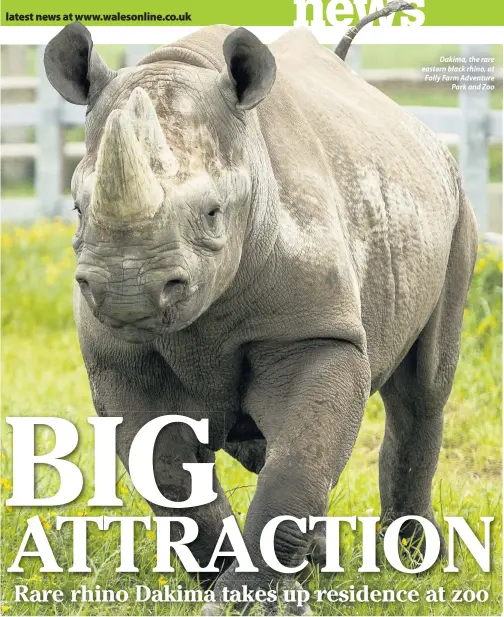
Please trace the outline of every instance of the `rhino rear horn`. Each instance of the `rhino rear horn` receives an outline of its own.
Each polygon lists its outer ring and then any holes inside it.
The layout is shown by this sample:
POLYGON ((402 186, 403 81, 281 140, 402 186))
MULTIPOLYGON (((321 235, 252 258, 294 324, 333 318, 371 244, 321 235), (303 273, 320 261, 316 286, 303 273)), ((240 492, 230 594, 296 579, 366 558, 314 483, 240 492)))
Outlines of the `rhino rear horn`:
POLYGON ((89 31, 79 22, 75 22, 66 26, 47 44, 44 55, 44 62, 46 74, 49 81, 64 99, 72 103, 82 105, 92 105, 103 89, 115 76, 116 72, 110 69, 93 48, 93 42, 89 31))
POLYGON ((276 64, 275 59, 269 48, 247 29, 240 27, 229 34, 224 41, 223 50, 226 66, 222 75, 222 79, 231 83, 236 99, 236 108, 242 110, 250 110, 262 101, 269 92, 274 83, 276 74, 276 64))
POLYGON ((166 176, 174 176, 178 170, 179 165, 172 151, 168 145, 165 138, 156 112, 152 101, 146 91, 141 87, 136 87, 131 94, 127 104, 127 108, 132 119, 136 135, 142 149, 149 159, 149 164, 152 169, 156 169, 159 165, 166 176))

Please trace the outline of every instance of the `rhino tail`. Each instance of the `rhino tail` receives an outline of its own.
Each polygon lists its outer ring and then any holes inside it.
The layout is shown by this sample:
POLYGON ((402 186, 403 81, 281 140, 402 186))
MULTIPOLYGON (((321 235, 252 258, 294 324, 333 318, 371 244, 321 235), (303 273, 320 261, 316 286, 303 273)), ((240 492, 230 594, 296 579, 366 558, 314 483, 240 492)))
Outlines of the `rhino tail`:
POLYGON ((335 54, 343 60, 345 60, 348 51, 354 39, 363 27, 379 18, 387 16, 398 11, 413 10, 414 8, 410 3, 405 0, 394 0, 386 5, 381 9, 363 18, 354 26, 349 29, 338 44, 335 50, 335 54))

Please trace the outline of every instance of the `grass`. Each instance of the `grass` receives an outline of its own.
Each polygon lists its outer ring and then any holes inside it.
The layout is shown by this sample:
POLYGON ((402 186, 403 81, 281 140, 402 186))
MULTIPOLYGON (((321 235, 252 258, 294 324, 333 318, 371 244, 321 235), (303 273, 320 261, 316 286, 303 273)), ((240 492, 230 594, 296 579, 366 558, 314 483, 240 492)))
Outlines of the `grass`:
MULTIPOLYGON (((399 104, 403 106, 447 107, 458 107, 458 94, 445 86, 433 85, 429 84, 425 86, 413 86, 406 84, 396 83, 379 88, 387 95, 399 104)), ((490 93, 490 108, 493 110, 501 110, 503 94, 501 87, 490 93)))
MULTIPOLYGON (((363 55, 362 61, 365 68, 370 69, 381 68, 414 69, 424 66, 439 64, 440 58, 452 56, 459 57, 463 55, 461 46, 456 44, 403 44, 399 45, 381 44, 362 45, 363 55)), ((495 57, 495 64, 498 68, 503 66, 503 50, 502 45, 495 44, 490 46, 490 55, 495 57)))
MULTIPOLYGON (((118 492, 125 504, 123 508, 98 509, 86 506, 92 492, 94 473, 92 458, 88 455, 93 433, 86 419, 94 414, 72 317, 71 296, 74 261, 70 247, 71 227, 59 222, 41 222, 29 228, 4 227, 2 235, 3 302, 2 313, 2 343, 3 417, 23 415, 55 415, 69 419, 79 427, 80 445, 70 459, 79 464, 85 475, 85 488, 78 501, 60 508, 6 508, 5 503, 11 492, 12 474, 9 426, 2 422, 1 461, 3 598, 0 609, 6 615, 198 615, 199 603, 159 604, 129 600, 125 603, 81 604, 67 600, 61 604, 13 603, 13 585, 26 583, 30 589, 63 589, 67 594, 84 583, 92 590, 97 583, 104 589, 133 589, 136 584, 145 584, 154 589, 170 586, 196 587, 180 567, 172 576, 153 573, 156 550, 154 533, 138 530, 136 541, 138 574, 117 574, 119 539, 118 529, 89 533, 88 550, 91 574, 68 574, 72 544, 70 528, 55 532, 55 515, 150 515, 148 506, 133 488, 122 467, 118 463, 118 492), (24 574, 5 574, 18 550, 28 517, 40 515, 58 562, 65 572, 53 574, 39 573, 40 561, 35 558, 24 558, 21 563, 25 570, 24 574)), ((311 604, 316 615, 501 615, 501 481, 502 257, 496 250, 481 248, 465 314, 461 357, 453 391, 446 409, 444 441, 433 487, 434 508, 437 519, 449 515, 465 517, 480 537, 479 516, 495 516, 492 528, 492 571, 485 575, 465 548, 457 548, 458 574, 445 574, 439 564, 420 576, 405 575, 385 565, 379 574, 359 574, 361 549, 360 534, 352 535, 343 528, 342 563, 346 572, 335 576, 316 574, 308 584, 310 590, 359 588, 366 584, 372 589, 417 589, 423 599, 427 590, 444 586, 447 600, 443 603, 357 603, 351 606, 325 602, 311 604), (454 589, 488 590, 489 598, 486 603, 453 603, 449 600, 454 589)), ((330 495, 330 514, 341 516, 347 515, 379 516, 377 460, 385 422, 381 399, 376 395, 369 401, 355 449, 336 489, 330 495)), ((257 478, 224 453, 218 453, 218 474, 239 522, 243 523, 257 478)), ((38 493, 45 496, 57 490, 58 482, 54 474, 44 468, 38 472, 38 493)), ((37 443, 41 451, 52 446, 52 433, 41 429, 37 443)))
MULTIPOLYGON (((459 45, 432 44, 428 45, 362 45, 362 68, 367 70, 376 69, 415 69, 419 71, 426 66, 439 66, 441 56, 461 56, 462 52, 459 45)), ((389 96, 398 103, 405 106, 421 106, 454 107, 458 106, 458 94, 450 89, 450 85, 440 85, 429 82, 422 85, 413 86, 407 83, 403 84, 396 83, 381 89, 389 96)), ((496 110, 502 109, 503 101, 502 87, 498 87, 490 93, 490 108, 496 110)), ((502 45, 490 45, 490 55, 495 57, 495 67, 502 67, 503 63, 502 45)))

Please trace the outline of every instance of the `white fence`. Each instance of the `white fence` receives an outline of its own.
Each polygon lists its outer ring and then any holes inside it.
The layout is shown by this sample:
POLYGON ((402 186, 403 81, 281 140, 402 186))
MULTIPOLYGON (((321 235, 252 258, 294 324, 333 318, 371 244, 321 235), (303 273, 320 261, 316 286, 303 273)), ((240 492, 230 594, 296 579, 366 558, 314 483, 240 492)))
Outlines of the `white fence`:
MULTIPOLYGON (((40 216, 71 218, 71 199, 63 195, 63 175, 65 158, 78 159, 85 153, 84 143, 63 143, 63 128, 71 126, 83 126, 85 109, 65 102, 52 88, 45 77, 43 66, 43 47, 37 47, 37 77, 22 76, 4 77, 1 81, 2 91, 31 89, 36 91, 36 103, 1 104, 1 128, 26 127, 35 127, 36 139, 34 143, 13 143, 3 144, 0 153, 3 160, 31 158, 35 160, 35 196, 31 198, 2 199, 1 215, 4 220, 32 220, 40 216)), ((408 107, 407 109, 438 134, 446 144, 459 147, 461 168, 467 190, 477 215, 480 231, 489 231, 490 201, 493 191, 489 187, 489 143, 502 143, 502 112, 490 110, 490 96, 488 90, 459 92, 459 107, 408 107)), ((367 80, 379 87, 391 82, 406 83, 424 83, 421 71, 376 71, 361 71, 357 45, 349 55, 349 63, 367 80)), ((125 57, 126 65, 133 65, 152 47, 143 45, 127 46, 125 57)), ((487 45, 462 46, 461 56, 489 57, 491 51, 487 45)), ((495 198, 501 201, 501 188, 499 184, 495 198)), ((503 75, 501 71, 496 75, 501 87, 503 75)))

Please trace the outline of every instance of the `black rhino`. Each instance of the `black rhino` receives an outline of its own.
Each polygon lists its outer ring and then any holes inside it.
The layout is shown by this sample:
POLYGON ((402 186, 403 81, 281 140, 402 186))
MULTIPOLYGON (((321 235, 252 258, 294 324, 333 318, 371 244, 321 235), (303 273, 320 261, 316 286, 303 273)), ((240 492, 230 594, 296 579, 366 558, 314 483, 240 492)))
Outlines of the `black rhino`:
MULTIPOLYGON (((97 53, 84 25, 69 24, 48 44, 45 61, 48 79, 67 101, 86 106, 86 154, 75 171, 71 188, 80 219, 73 243, 78 258, 74 303, 79 336, 97 414, 124 416, 118 431, 118 454, 126 465, 131 440, 144 423, 159 414, 176 413, 210 420, 210 446, 201 446, 185 425, 160 433, 153 460, 159 490, 173 500, 185 500, 191 488, 181 462, 214 462, 214 452, 223 448, 260 477, 246 520, 244 539, 259 573, 240 573, 225 559, 214 588, 264 588, 285 582, 260 559, 259 536, 267 520, 280 515, 324 516, 328 497, 352 451, 368 397, 379 389, 386 408, 386 430, 380 456, 380 488, 383 523, 411 513, 433 520, 431 486, 442 438, 443 409, 449 395, 458 358, 463 310, 478 247, 475 220, 454 159, 428 128, 349 69, 342 59, 320 45, 307 30, 291 30, 268 48, 246 29, 212 25, 149 54, 135 67, 111 71, 97 53)), ((190 549, 206 566, 230 506, 215 477, 216 502, 186 513, 197 521, 201 533, 190 549)), ((280 562, 291 567, 301 562, 317 542, 289 523, 279 526, 275 546, 280 562)), ((158 516, 181 516, 181 512, 152 506, 158 516)), ((207 605, 207 615, 221 609, 207 605)))

